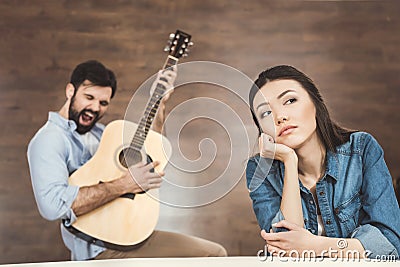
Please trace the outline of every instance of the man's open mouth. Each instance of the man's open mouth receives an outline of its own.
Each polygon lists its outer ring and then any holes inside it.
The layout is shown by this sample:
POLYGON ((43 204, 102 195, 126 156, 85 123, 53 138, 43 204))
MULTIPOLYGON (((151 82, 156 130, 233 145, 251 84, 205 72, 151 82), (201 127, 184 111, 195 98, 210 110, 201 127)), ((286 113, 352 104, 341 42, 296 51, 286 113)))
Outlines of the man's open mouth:
POLYGON ((80 120, 80 124, 87 126, 88 125, 92 124, 95 119, 97 115, 89 111, 85 111, 81 113, 80 120))

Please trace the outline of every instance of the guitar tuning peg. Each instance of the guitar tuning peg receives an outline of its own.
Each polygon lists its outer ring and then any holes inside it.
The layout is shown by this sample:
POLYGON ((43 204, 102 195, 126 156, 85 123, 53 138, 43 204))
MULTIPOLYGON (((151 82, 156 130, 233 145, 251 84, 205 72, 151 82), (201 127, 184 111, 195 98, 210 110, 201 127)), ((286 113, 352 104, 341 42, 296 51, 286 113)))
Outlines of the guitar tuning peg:
POLYGON ((188 45, 189 46, 193 46, 195 44, 193 42, 189 42, 188 45))
POLYGON ((169 36, 169 39, 172 40, 175 38, 175 34, 173 33, 172 32, 169 36))
POLYGON ((190 51, 190 49, 186 48, 185 51, 187 53, 191 52, 190 51))
POLYGON ((181 56, 183 57, 187 57, 188 55, 189 54, 185 53, 181 56))
POLYGON ((164 47, 164 51, 167 52, 169 52, 171 50, 170 45, 169 47, 168 45, 164 47))

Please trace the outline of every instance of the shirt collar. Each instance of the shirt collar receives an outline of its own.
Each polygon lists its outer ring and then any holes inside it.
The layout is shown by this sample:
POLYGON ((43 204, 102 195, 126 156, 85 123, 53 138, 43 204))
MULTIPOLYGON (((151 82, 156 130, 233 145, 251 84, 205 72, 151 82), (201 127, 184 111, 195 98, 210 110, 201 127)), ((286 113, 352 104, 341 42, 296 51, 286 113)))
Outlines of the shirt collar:
POLYGON ((73 120, 69 120, 60 115, 58 112, 49 112, 49 116, 48 120, 60 127, 64 129, 72 132, 76 130, 77 126, 75 122, 73 120))
MULTIPOLYGON (((332 178, 337 181, 338 179, 339 181, 339 172, 338 172, 340 164, 338 155, 336 153, 329 151, 328 150, 326 156, 327 164, 326 169, 324 177, 328 176, 332 178)), ((284 164, 281 162, 279 162, 279 164, 280 170, 283 175, 284 172, 284 164)))
MULTIPOLYGON (((49 115, 48 120, 67 131, 74 132, 77 128, 75 121, 66 119, 57 112, 49 112, 49 115)), ((100 131, 101 131, 100 127, 96 123, 91 130, 91 132, 97 133, 100 131)), ((97 134, 95 135, 98 136, 97 134)))
POLYGON ((338 155, 335 153, 331 151, 327 150, 326 158, 327 162, 327 164, 325 174, 328 175, 337 181, 338 179, 339 181, 339 168, 340 164, 338 155))

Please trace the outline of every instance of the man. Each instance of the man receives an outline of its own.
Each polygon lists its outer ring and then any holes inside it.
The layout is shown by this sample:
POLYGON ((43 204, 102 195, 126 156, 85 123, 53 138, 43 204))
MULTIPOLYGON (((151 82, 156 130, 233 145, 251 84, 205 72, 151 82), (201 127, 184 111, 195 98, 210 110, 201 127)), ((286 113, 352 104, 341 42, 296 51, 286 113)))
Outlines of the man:
MULTIPOLYGON (((104 129, 103 125, 98 122, 106 112, 117 88, 117 83, 114 73, 98 61, 92 60, 79 64, 73 71, 70 81, 66 86, 66 102, 58 112, 50 112, 48 121, 36 134, 31 141, 28 148, 28 159, 35 198, 41 215, 47 220, 64 220, 60 228, 65 245, 71 252, 71 260, 142 257, 227 256, 224 248, 218 244, 199 238, 170 232, 156 231, 140 246, 130 251, 118 251, 105 248, 85 241, 74 235, 66 229, 76 220, 77 216, 83 215, 128 192, 135 193, 154 188, 159 188, 164 174, 149 171, 157 166, 158 162, 134 165, 120 178, 95 185, 81 187, 69 185, 68 180, 69 176, 88 161, 94 154, 97 148, 104 129)), ((172 88, 176 75, 176 70, 166 70, 160 73, 160 83, 167 88, 172 88)), ((164 99, 160 107, 155 123, 159 131, 162 124, 164 108, 164 99)))

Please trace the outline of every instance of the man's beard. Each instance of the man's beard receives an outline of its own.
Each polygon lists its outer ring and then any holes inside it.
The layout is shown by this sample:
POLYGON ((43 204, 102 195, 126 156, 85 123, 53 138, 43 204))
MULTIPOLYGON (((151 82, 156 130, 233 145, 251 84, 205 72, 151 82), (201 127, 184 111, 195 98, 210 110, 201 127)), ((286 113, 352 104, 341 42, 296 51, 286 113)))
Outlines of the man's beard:
POLYGON ((69 107, 69 120, 73 120, 76 124, 77 125, 77 129, 76 129, 79 134, 84 134, 88 132, 92 129, 95 124, 101 117, 99 117, 99 113, 89 109, 84 109, 79 112, 79 111, 74 108, 74 104, 75 96, 73 96, 69 107), (82 115, 87 112, 91 112, 94 116, 91 123, 88 125, 84 125, 80 124, 79 120, 82 115))

